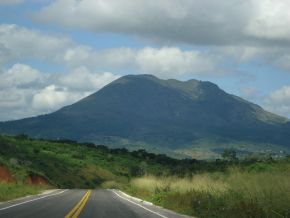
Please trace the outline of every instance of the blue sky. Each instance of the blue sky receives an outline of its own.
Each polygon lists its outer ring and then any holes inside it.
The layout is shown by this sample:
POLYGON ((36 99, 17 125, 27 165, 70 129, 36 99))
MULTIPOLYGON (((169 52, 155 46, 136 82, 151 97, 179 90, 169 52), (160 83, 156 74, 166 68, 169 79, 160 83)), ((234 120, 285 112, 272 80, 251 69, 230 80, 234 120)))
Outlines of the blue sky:
POLYGON ((98 90, 113 80, 125 74, 152 74, 164 79, 173 78, 182 80, 195 79, 211 81, 219 85, 224 90, 254 102, 275 113, 290 117, 290 4, 286 1, 264 0, 221 0, 217 1, 207 0, 154 0, 122 0, 118 1, 108 0, 0 0, 0 120, 17 119, 51 112, 76 101, 98 90))

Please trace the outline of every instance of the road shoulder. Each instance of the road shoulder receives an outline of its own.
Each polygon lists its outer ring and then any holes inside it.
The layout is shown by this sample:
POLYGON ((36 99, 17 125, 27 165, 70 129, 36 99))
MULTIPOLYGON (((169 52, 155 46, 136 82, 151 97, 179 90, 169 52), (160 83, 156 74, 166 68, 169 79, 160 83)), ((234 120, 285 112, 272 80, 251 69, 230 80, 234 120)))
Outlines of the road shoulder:
POLYGON ((132 203, 133 204, 137 204, 143 208, 143 209, 145 208, 150 211, 156 214, 157 216, 157 213, 160 217, 167 218, 195 218, 190 216, 179 214, 175 212, 161 207, 153 204, 153 203, 128 195, 128 194, 116 189, 110 189, 111 193, 112 192, 120 198, 127 201, 132 203))
POLYGON ((23 204, 35 201, 39 199, 43 199, 43 198, 52 196, 60 194, 66 191, 67 190, 61 189, 52 189, 48 190, 45 190, 40 193, 41 194, 31 195, 25 196, 20 198, 14 199, 8 201, 2 202, 0 202, 0 210, 3 210, 7 208, 23 204))

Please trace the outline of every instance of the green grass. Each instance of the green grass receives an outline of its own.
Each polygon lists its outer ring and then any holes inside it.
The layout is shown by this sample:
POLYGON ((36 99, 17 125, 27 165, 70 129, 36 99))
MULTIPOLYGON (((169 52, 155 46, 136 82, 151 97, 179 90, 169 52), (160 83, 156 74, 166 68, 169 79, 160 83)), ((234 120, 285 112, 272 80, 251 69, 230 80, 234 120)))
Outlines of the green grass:
POLYGON ((30 195, 38 194, 43 190, 49 188, 48 186, 42 186, 36 185, 38 186, 32 185, 18 184, 14 183, 8 184, 4 183, 0 183, 0 202, 9 200, 25 196, 30 195))

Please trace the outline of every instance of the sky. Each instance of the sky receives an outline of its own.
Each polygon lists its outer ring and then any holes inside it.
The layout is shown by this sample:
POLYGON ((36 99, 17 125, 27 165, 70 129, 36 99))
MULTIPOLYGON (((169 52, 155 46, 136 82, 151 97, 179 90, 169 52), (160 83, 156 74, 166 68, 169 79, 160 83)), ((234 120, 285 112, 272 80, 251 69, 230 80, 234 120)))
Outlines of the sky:
POLYGON ((13 120, 52 112, 62 107, 73 103, 95 92, 107 84, 123 75, 132 74, 152 74, 163 79, 175 78, 181 80, 196 79, 214 82, 228 93, 237 95, 260 105, 268 111, 290 118, 290 1, 282 0, 117 0, 0 0, 0 121, 13 120))

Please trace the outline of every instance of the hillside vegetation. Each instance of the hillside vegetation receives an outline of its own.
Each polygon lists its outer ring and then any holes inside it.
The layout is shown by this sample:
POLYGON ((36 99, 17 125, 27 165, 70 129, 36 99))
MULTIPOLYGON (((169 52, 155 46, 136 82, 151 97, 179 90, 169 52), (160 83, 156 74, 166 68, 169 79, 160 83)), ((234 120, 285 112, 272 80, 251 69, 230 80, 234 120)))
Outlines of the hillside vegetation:
MULTIPOLYGON (((70 140, 54 141, 37 140, 31 139, 24 135, 20 135, 15 137, 1 135, 0 138, 0 201, 30 194, 34 194, 42 190, 50 187, 65 188, 98 188, 105 183, 128 184, 129 179, 147 174, 158 176, 159 175, 184 175, 199 166, 188 160, 176 160, 163 155, 157 155, 148 153, 144 150, 129 152, 125 149, 109 149, 102 145, 96 146, 92 144, 88 143, 79 144, 70 140)), ((207 168, 206 161, 204 167, 207 168)))
POLYGON ((61 188, 118 188, 130 194, 153 202, 164 207, 186 214, 201 217, 242 217, 290 217, 290 159, 274 160, 270 157, 259 159, 252 156, 241 161, 236 158, 233 151, 224 156, 224 160, 218 159, 214 161, 200 161, 192 159, 177 160, 163 155, 157 155, 141 150, 130 152, 125 149, 109 149, 102 145, 96 146, 89 143, 80 144, 72 141, 50 141, 29 139, 27 136, 21 135, 16 137, 6 136, 0 136, 0 182, 0 201, 37 193, 41 190, 54 187, 61 188))
POLYGON ((152 154, 153 160, 146 160, 142 158, 142 151, 138 152, 129 152, 125 149, 113 149, 111 150, 104 146, 98 146, 96 147, 92 144, 80 144, 70 141, 48 141, 34 140, 30 139, 25 136, 12 137, 6 136, 0 136, 0 163, 9 169, 13 177, 13 181, 25 183, 29 177, 36 177, 41 178, 53 186, 61 188, 94 188, 99 186, 105 181, 126 181, 133 176, 142 175, 143 171, 155 175, 162 171, 167 167, 162 165, 162 159, 166 158, 165 156, 152 154))

